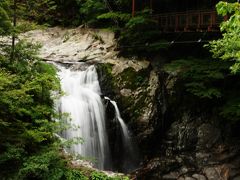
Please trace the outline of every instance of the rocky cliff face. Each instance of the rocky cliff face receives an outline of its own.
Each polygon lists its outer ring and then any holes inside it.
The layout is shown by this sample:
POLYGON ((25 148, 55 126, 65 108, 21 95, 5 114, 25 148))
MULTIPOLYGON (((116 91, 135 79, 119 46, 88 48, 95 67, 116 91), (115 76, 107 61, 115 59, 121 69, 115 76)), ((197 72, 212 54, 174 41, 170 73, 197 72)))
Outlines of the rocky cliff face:
POLYGON ((159 83, 157 72, 152 67, 149 61, 141 59, 127 59, 122 57, 118 57, 118 51, 115 50, 117 46, 112 32, 101 30, 94 30, 81 28, 73 29, 63 29, 55 27, 57 28, 50 28, 43 30, 36 30, 25 33, 20 38, 39 43, 43 46, 40 50, 40 58, 47 61, 54 61, 64 63, 79 63, 84 62, 88 64, 95 64, 97 68, 103 95, 111 98, 119 104, 122 115, 124 119, 129 125, 140 142, 147 135, 151 134, 152 130, 150 123, 156 114, 156 95, 159 83))
MULTIPOLYGON (((117 102, 124 120, 127 124, 132 134, 133 140, 138 146, 143 155, 147 149, 148 140, 154 129, 152 121, 157 117, 157 105, 156 100, 159 84, 158 75, 156 71, 151 65, 149 61, 142 59, 137 59, 133 58, 129 59, 118 56, 117 46, 112 32, 101 30, 94 30, 81 28, 73 29, 63 29, 55 27, 42 30, 36 30, 25 33, 19 38, 29 41, 40 43, 42 47, 40 50, 40 58, 46 61, 53 61, 66 64, 77 63, 81 69, 82 63, 89 64, 95 64, 99 75, 99 80, 102 91, 102 95, 109 97, 117 102)), ((114 117, 114 109, 111 104, 106 102, 107 106, 106 108, 108 121, 107 123, 110 141, 117 138, 115 133, 116 129, 116 125, 113 121, 114 117)), ((116 143, 111 143, 114 148, 116 143)), ((114 164, 120 164, 117 160, 114 164)), ((117 165, 121 169, 120 165, 117 165)))
MULTIPOLYGON (((162 59, 155 61, 149 61, 141 59, 129 59, 118 57, 117 46, 115 42, 113 33, 106 31, 92 30, 80 28, 72 29, 50 28, 51 29, 32 31, 24 34, 20 37, 32 41, 42 43, 40 54, 41 59, 69 63, 77 63, 81 64, 83 62, 96 65, 99 76, 100 85, 102 89, 103 96, 107 96, 114 100, 118 103, 123 119, 128 125, 132 133, 133 140, 137 143, 141 154, 140 158, 142 162, 140 168, 133 173, 133 177, 137 179, 187 179, 185 180, 197 179, 201 180, 208 179, 233 179, 235 180, 240 179, 240 150, 239 141, 228 138, 226 127, 221 125, 215 115, 207 112, 196 111, 199 104, 189 97, 183 94, 181 90, 181 83, 176 75, 169 74, 162 70, 162 59)), ((106 108, 108 122, 107 122, 110 138, 114 136, 115 129, 112 120, 114 116, 114 109, 109 104, 106 108)))
MULTIPOLYGON (((228 123, 221 122, 218 118, 218 115, 210 111, 204 111, 201 107, 203 102, 199 102, 190 95, 184 94, 181 90, 183 86, 177 76, 177 72, 175 75, 160 70, 159 77, 160 80, 159 89, 163 89, 158 94, 158 115, 157 122, 154 127, 153 133, 154 145, 150 146, 153 150, 154 154, 149 156, 144 165, 140 169, 135 172, 136 178, 147 179, 184 179, 189 180, 194 179, 203 180, 208 179, 215 180, 220 179, 224 180, 233 179, 235 180, 240 179, 240 154, 239 137, 233 138, 229 132, 233 130, 228 125, 228 123)), ((208 108, 211 109, 210 105, 208 108)))

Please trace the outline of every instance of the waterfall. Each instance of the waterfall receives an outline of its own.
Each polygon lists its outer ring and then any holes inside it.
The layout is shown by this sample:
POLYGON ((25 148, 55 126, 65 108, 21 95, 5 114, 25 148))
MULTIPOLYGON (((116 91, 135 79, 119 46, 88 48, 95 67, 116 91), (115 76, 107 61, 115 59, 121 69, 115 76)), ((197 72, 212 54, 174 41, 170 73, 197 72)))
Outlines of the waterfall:
POLYGON ((57 104, 58 111, 62 114, 67 114, 67 116, 61 116, 65 123, 71 125, 68 129, 63 131, 60 135, 64 138, 70 140, 76 138, 80 138, 84 141, 81 143, 73 144, 67 151, 74 154, 79 155, 85 158, 93 158, 95 167, 104 170, 114 169, 118 171, 128 172, 134 169, 136 164, 137 154, 135 147, 131 140, 128 129, 121 116, 116 102, 105 96, 106 101, 111 103, 115 110, 115 118, 112 122, 116 123, 114 127, 116 136, 108 136, 109 129, 106 129, 105 120, 106 122, 105 111, 106 109, 100 96, 101 94, 101 90, 99 85, 98 76, 95 68, 93 65, 86 67, 86 64, 82 63, 77 63, 71 66, 58 64, 54 63, 58 70, 58 74, 61 84, 61 88, 64 94, 58 101, 57 104), (111 145, 111 153, 110 153, 109 140, 114 146, 111 145), (114 159, 109 155, 113 155, 114 159))
POLYGON ((124 144, 128 147, 131 147, 130 135, 129 134, 128 129, 126 125, 121 117, 120 112, 119 110, 116 102, 107 97, 104 97, 105 99, 110 101, 110 103, 114 106, 115 110, 115 119, 118 120, 118 121, 120 124, 121 129, 123 137, 124 144))
POLYGON ((136 167, 136 157, 138 156, 137 153, 136 148, 132 142, 130 136, 127 126, 124 121, 121 117, 119 109, 116 102, 107 97, 103 97, 107 100, 112 104, 115 110, 115 120, 117 120, 119 122, 121 131, 122 143, 123 147, 122 148, 122 164, 123 171, 128 172, 132 170, 136 167))
POLYGON ((101 92, 95 67, 92 65, 81 71, 71 71, 71 69, 63 67, 64 66, 57 65, 59 70, 58 74, 61 81, 61 87, 65 95, 60 98, 58 108, 61 113, 68 113, 67 120, 72 127, 61 134, 64 138, 69 139, 79 137, 83 139, 83 143, 75 144, 68 150, 72 153, 79 154, 84 157, 94 158, 96 160, 94 164, 96 168, 103 169, 109 168, 110 164, 110 157, 108 141, 105 124, 105 110, 100 96, 101 92))

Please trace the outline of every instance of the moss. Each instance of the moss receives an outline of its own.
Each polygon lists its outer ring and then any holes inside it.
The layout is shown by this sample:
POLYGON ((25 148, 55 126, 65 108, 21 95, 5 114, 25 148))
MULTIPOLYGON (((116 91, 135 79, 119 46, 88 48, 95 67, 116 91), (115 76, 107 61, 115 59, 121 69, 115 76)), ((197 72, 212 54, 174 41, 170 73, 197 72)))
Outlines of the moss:
POLYGON ((134 104, 134 100, 133 97, 130 97, 122 96, 121 99, 122 108, 124 109, 128 109, 127 108, 132 106, 134 104))
POLYGON ((97 64, 97 68, 100 69, 107 74, 110 74, 111 75, 113 64, 107 63, 99 63, 101 64, 97 64))
POLYGON ((112 70, 113 64, 107 63, 103 64, 102 63, 104 70, 105 68, 105 72, 107 72, 107 74, 112 76, 112 70))
POLYGON ((112 69, 113 65, 109 63, 103 63, 101 64, 97 64, 97 66, 96 66, 99 78, 99 81, 102 93, 105 95, 109 96, 111 98, 115 97, 117 89, 117 87, 115 85, 115 79, 112 74, 112 69))
POLYGON ((143 69, 137 72, 134 68, 130 67, 126 69, 121 73, 120 73, 118 77, 119 81, 119 85, 121 88, 125 88, 133 90, 135 90, 139 87, 145 86, 147 83, 147 82, 149 75, 149 70, 147 69, 143 69))
POLYGON ((144 107, 147 107, 148 106, 148 102, 146 102, 146 100, 148 97, 148 91, 147 90, 143 91, 142 93, 140 93, 138 97, 139 97, 134 106, 133 107, 132 111, 134 112, 133 116, 133 120, 137 120, 143 113, 144 111, 144 107))
POLYGON ((116 80, 115 81, 115 85, 121 89, 129 89, 133 92, 135 92, 135 96, 129 96, 125 97, 121 95, 120 100, 121 109, 123 109, 122 113, 124 117, 127 121, 128 118, 128 123, 132 123, 138 120, 142 115, 144 111, 144 108, 148 106, 148 103, 146 102, 146 98, 148 98, 148 92, 147 90, 149 77, 150 73, 150 69, 149 68, 143 69, 139 71, 135 71, 135 69, 131 67, 127 67, 123 72, 118 75, 116 80), (138 93, 137 94, 138 91, 142 91, 138 93))
POLYGON ((129 180, 129 177, 125 175, 121 174, 117 174, 116 176, 109 176, 103 172, 102 171, 87 167, 81 165, 77 167, 71 167, 71 165, 68 166, 70 166, 67 170, 65 174, 66 179, 71 179, 76 180, 74 179, 89 180, 129 180))
MULTIPOLYGON (((129 96, 127 97, 121 96, 120 101, 121 99, 121 102, 122 108, 126 110, 128 114, 129 114, 127 119, 129 119, 130 123, 132 123, 138 120, 141 115, 142 115, 144 111, 144 107, 146 107, 148 106, 148 102, 147 99, 149 98, 148 93, 148 92, 145 88, 144 91, 138 94, 139 95, 135 97, 133 96, 129 96)), ((124 111, 123 113, 125 113, 124 111)))
POLYGON ((148 106, 148 99, 149 99, 147 90, 149 77, 150 73, 150 69, 146 68, 139 71, 135 71, 135 69, 131 67, 126 68, 124 71, 115 76, 112 75, 112 69, 113 65, 108 63, 98 64, 97 67, 98 72, 100 81, 100 85, 102 89, 102 93, 117 101, 124 119, 130 123, 137 121, 142 115, 144 111, 144 108, 148 106), (120 89, 129 89, 138 95, 132 96, 121 96, 120 89), (138 91, 142 91, 137 94, 138 91))

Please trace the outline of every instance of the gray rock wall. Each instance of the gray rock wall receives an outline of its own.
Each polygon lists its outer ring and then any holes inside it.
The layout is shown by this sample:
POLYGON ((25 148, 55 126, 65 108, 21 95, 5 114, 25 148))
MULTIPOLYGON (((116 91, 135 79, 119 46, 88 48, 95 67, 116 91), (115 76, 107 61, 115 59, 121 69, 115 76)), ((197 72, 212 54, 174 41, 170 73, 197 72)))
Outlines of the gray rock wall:
MULTIPOLYGON (((132 174, 139 179, 203 179, 240 179, 240 149, 238 141, 225 139, 224 128, 226 127, 221 127, 216 115, 201 111, 200 107, 201 103, 195 101, 192 97, 185 94, 182 90, 181 83, 176 75, 165 73, 161 68, 166 59, 162 57, 149 61, 142 59, 118 57, 117 46, 112 32, 107 31, 86 29, 80 27, 75 29, 48 28, 44 30, 37 30, 28 32, 20 36, 20 39, 25 39, 29 41, 37 42, 42 44, 39 57, 45 60, 56 61, 64 63, 72 63, 83 62, 96 65, 98 73, 103 96, 107 96, 114 100, 118 103, 123 118, 132 132, 132 136, 139 146, 142 156, 142 162, 141 167, 132 174)), ((115 130, 111 120, 114 116, 113 107, 107 107, 108 129, 110 134, 114 134, 115 130)))

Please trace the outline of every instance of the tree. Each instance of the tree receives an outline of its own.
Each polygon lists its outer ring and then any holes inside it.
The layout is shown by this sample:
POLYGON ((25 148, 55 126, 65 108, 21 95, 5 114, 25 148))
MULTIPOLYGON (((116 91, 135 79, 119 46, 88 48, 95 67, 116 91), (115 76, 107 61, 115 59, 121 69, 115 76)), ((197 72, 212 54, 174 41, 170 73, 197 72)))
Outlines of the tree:
POLYGON ((3 35, 10 34, 11 32, 12 27, 11 22, 9 15, 9 10, 10 12, 9 6, 9 2, 6 0, 2 0, 4 1, 0 1, 0 36, 3 35))
POLYGON ((44 23, 48 23, 50 24, 54 22, 56 18, 56 10, 57 6, 56 4, 56 0, 43 0, 39 1, 29 0, 23 0, 19 1, 17 6, 18 8, 18 16, 23 19, 32 20, 42 24, 44 23))
POLYGON ((220 26, 221 31, 223 36, 221 39, 212 41, 208 46, 213 54, 214 57, 233 62, 233 64, 230 69, 234 73, 236 73, 240 71, 240 3, 236 2, 237 3, 219 2, 216 7, 217 9, 218 14, 219 14, 223 16, 230 16, 228 20, 223 22, 220 26))
POLYGON ((79 11, 82 18, 82 22, 83 22, 89 25, 95 25, 97 22, 97 17, 102 14, 106 12, 107 12, 107 10, 105 4, 103 0, 77 0, 78 4, 80 8, 79 11))
POLYGON ((54 116, 53 101, 51 98, 51 91, 59 89, 59 84, 54 70, 50 65, 40 62, 36 56, 37 50, 36 51, 37 46, 23 42, 19 42, 15 48, 15 58, 12 63, 8 63, 11 55, 11 47, 7 48, 4 54, 0 56, 0 109, 1 107, 0 117, 0 177, 12 179, 20 179, 24 178, 46 176, 47 170, 51 170, 52 163, 56 162, 59 155, 58 161, 60 162, 59 147, 53 145, 58 141, 54 135, 56 123, 50 119, 54 116), (44 165, 41 168, 40 164, 44 165))

